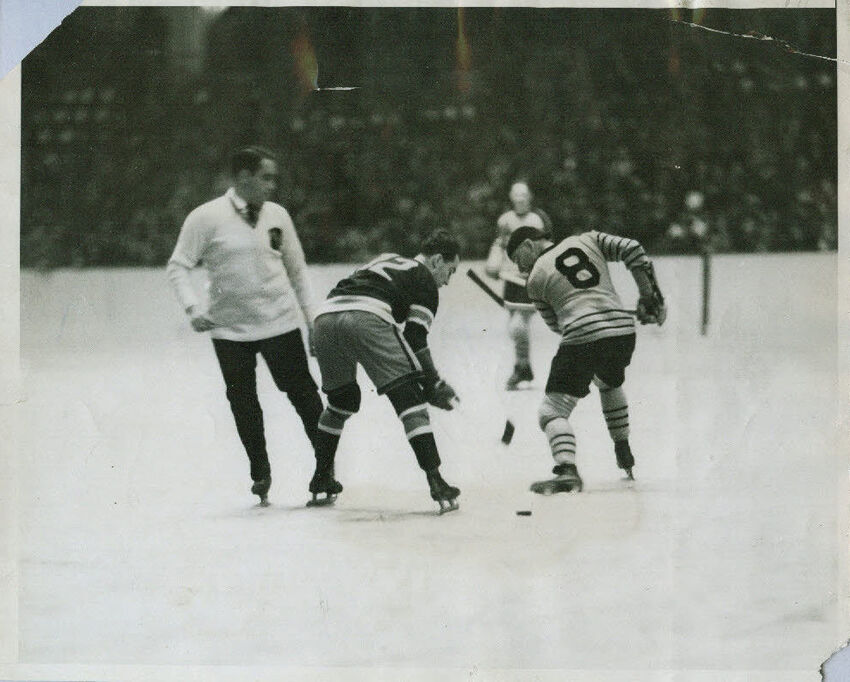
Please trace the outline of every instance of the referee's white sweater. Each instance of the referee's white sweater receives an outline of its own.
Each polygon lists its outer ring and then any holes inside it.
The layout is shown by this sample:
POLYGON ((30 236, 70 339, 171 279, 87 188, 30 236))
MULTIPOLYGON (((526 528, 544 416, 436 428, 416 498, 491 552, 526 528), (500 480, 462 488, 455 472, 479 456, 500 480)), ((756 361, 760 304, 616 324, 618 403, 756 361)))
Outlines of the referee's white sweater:
POLYGON ((301 325, 298 307, 308 321, 313 319, 314 307, 303 250, 288 211, 274 202, 264 202, 254 228, 245 218, 245 202, 231 188, 227 193, 194 209, 184 221, 176 246, 167 266, 167 274, 184 309, 202 303, 191 283, 190 270, 200 265, 206 269, 209 279, 209 304, 207 314, 217 325, 210 333, 213 338, 243 341, 259 340, 292 331, 301 325))

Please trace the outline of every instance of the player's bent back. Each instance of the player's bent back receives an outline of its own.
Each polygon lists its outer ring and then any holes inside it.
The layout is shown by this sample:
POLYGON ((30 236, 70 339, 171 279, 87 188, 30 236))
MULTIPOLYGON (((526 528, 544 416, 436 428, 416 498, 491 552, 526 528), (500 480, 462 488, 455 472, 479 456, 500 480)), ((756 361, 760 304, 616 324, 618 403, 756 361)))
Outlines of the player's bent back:
POLYGON ((646 265, 649 261, 642 246, 635 240, 593 231, 567 238, 543 251, 529 274, 527 286, 528 293, 547 325, 562 336, 562 344, 572 345, 586 343, 605 338, 636 333, 633 314, 625 309, 613 285, 607 262, 622 261, 629 270, 646 265))

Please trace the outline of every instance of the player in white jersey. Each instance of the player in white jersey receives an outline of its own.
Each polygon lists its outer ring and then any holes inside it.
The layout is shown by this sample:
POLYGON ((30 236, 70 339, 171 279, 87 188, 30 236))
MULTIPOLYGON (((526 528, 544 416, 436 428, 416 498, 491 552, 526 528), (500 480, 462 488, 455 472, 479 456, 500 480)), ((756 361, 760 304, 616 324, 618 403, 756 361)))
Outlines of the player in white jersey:
POLYGON ((541 231, 530 227, 521 227, 511 235, 506 248, 507 255, 527 277, 527 294, 548 326, 561 336, 561 343, 552 363, 543 399, 538 412, 540 426, 547 437, 555 464, 555 479, 534 483, 531 490, 542 493, 581 490, 582 484, 576 465, 576 439, 569 418, 578 401, 588 395, 591 381, 599 388, 602 409, 614 446, 618 466, 631 478, 634 459, 628 442, 629 430, 628 403, 622 387, 635 345, 635 327, 631 312, 624 308, 612 283, 607 262, 620 261, 631 271, 640 292, 637 315, 640 322, 662 324, 666 317, 666 308, 655 278, 652 265, 640 243, 634 240, 593 231, 566 238, 557 245, 548 240, 541 231))
POLYGON ((506 257, 505 248, 512 233, 519 228, 525 226, 534 227, 548 236, 551 231, 551 220, 542 210, 531 207, 532 195, 527 184, 523 182, 517 182, 512 185, 509 195, 512 208, 501 215, 497 222, 497 236, 490 249, 485 268, 486 273, 492 277, 501 279, 504 283, 503 297, 509 314, 508 331, 514 346, 515 360, 513 372, 506 385, 506 390, 516 390, 521 382, 533 380, 533 374, 530 363, 529 324, 534 312, 534 307, 527 297, 525 289, 525 278, 510 259, 506 257))

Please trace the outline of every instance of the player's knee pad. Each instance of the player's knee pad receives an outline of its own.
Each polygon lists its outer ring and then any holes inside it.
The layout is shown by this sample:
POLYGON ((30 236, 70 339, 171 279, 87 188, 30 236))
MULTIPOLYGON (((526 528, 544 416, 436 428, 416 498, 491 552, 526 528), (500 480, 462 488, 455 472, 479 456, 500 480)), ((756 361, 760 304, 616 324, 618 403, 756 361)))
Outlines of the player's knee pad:
POLYGON ((417 435, 431 432, 430 420, 427 408, 427 404, 418 383, 411 381, 394 386, 386 393, 404 427, 407 438, 410 439, 417 435))
POLYGON ((319 417, 318 430, 337 436, 341 434, 345 421, 359 410, 361 398, 359 386, 355 383, 351 383, 328 392, 328 404, 319 417))
POLYGON ((328 409, 344 419, 346 419, 359 411, 361 402, 361 392, 357 383, 349 383, 327 393, 328 405, 328 409))
POLYGON ((413 407, 427 403, 418 382, 411 378, 395 385, 388 389, 385 394, 390 401, 398 415, 413 407))
POLYGON ((565 393, 546 393, 538 409, 538 420, 541 429, 545 430, 547 424, 556 418, 568 419, 573 410, 578 402, 578 398, 565 393))

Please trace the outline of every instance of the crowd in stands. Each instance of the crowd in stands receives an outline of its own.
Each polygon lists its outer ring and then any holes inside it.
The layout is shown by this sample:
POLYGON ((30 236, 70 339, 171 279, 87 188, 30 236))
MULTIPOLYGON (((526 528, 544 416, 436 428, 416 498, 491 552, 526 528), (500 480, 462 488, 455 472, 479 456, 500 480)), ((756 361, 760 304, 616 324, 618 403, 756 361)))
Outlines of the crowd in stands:
MULTIPOLYGON (((280 199, 293 216, 311 262, 360 261, 386 249, 412 253, 421 234, 440 223, 462 234, 468 258, 484 257, 512 181, 525 178, 553 220, 556 235, 593 228, 636 237, 653 253, 743 252, 837 249, 836 63, 809 58, 751 41, 712 37, 662 21, 663 41, 624 39, 611 49, 611 39, 519 54, 508 51, 490 67, 472 72, 472 88, 433 87, 433 97, 392 97, 375 85, 347 94, 316 93, 280 112, 273 93, 252 86, 250 75, 208 73, 178 81, 150 78, 143 89, 102 71, 79 69, 73 79, 48 52, 23 63, 21 260, 23 266, 164 265, 188 210, 227 188, 226 160, 234 145, 258 141, 279 150, 282 164, 280 199), (246 97, 231 96, 244 86, 246 97)), ((812 38, 813 30, 803 26, 791 38, 812 38)), ((818 40, 834 41, 834 27, 818 40)))

